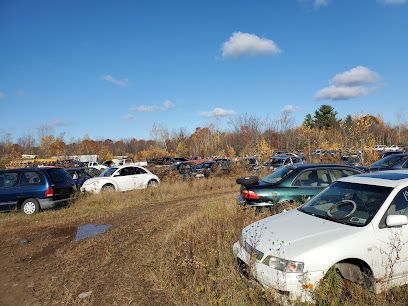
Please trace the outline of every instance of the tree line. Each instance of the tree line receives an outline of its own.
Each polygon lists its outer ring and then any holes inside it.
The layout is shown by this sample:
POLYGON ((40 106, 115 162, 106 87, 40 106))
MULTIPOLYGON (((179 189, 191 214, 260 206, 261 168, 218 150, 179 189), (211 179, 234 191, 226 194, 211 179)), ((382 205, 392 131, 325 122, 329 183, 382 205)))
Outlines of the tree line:
POLYGON ((92 139, 86 135, 81 139, 72 139, 66 142, 64 134, 56 135, 53 129, 48 126, 39 127, 37 137, 30 135, 22 136, 13 141, 11 135, 7 134, 3 136, 0 142, 0 152, 2 161, 19 158, 23 154, 34 154, 44 158, 55 156, 90 154, 98 154, 101 161, 109 159, 116 155, 128 155, 137 160, 143 160, 167 156, 200 157, 221 156, 231 157, 256 155, 267 159, 276 149, 295 150, 300 150, 307 154, 316 148, 324 149, 361 150, 367 147, 372 147, 377 144, 393 144, 408 145, 408 125, 398 115, 395 123, 385 123, 380 115, 366 114, 348 115, 344 118, 339 118, 337 113, 332 106, 322 105, 312 114, 307 114, 301 126, 295 126, 291 111, 283 111, 279 118, 274 120, 269 120, 246 114, 234 117, 229 121, 227 129, 223 130, 212 124, 205 127, 197 127, 194 132, 188 133, 182 128, 176 131, 171 131, 159 124, 152 125, 150 140, 132 138, 115 140, 107 139, 92 139))

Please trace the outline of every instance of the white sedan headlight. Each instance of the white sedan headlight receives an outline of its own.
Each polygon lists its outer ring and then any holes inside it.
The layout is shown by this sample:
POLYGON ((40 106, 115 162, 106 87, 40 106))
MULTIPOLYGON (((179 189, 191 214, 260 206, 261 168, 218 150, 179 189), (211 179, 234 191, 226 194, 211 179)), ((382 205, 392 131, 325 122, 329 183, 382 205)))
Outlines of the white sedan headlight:
POLYGON ((269 255, 263 261, 263 263, 277 270, 290 273, 302 273, 304 268, 304 263, 302 262, 292 261, 269 255))

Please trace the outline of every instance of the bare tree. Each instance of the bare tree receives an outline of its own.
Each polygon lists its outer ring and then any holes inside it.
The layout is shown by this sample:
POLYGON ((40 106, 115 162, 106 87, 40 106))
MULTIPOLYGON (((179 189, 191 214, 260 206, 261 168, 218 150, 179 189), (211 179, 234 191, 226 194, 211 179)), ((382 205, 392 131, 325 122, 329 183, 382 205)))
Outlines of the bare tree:
POLYGON ((34 153, 35 145, 35 137, 31 135, 26 135, 18 138, 17 142, 21 147, 23 149, 23 153, 29 154, 33 154, 34 153))
POLYGON ((156 141, 161 144, 162 148, 167 151, 168 151, 168 149, 167 144, 170 139, 170 135, 168 130, 160 124, 156 123, 153 124, 153 125, 150 133, 152 138, 156 141))

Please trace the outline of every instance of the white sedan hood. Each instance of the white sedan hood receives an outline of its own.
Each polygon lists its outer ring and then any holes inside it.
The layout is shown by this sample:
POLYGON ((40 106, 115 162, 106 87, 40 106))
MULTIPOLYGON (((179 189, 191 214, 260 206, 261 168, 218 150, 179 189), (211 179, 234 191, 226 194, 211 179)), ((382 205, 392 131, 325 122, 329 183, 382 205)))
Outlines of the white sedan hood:
POLYGON ((263 219, 248 226, 242 232, 244 240, 253 247, 267 255, 268 254, 292 260, 311 250, 318 250, 318 248, 361 231, 362 228, 342 224, 312 216, 295 209, 263 219))

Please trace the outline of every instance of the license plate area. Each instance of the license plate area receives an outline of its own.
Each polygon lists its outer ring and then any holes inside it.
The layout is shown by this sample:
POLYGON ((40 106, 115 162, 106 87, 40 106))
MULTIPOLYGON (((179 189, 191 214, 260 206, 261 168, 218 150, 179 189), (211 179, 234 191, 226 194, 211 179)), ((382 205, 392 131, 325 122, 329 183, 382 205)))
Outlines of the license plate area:
POLYGON ((237 260, 239 271, 241 275, 242 276, 248 279, 250 278, 249 269, 249 267, 244 261, 239 258, 237 258, 237 260))

